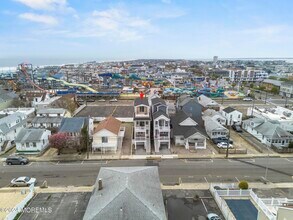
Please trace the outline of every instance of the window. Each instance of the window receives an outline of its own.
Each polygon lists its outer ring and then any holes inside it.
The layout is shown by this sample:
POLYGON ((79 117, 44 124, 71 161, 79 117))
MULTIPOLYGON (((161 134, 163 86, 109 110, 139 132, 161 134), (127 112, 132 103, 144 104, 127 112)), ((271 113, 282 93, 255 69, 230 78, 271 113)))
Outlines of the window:
POLYGON ((144 121, 140 121, 140 126, 143 127, 144 127, 145 124, 144 121))
POLYGON ((108 137, 102 137, 102 143, 108 143, 108 137))
POLYGON ((144 112, 144 107, 142 106, 140 106, 139 109, 140 112, 144 112))
POLYGON ((33 147, 36 147, 37 146, 35 141, 34 143, 33 141, 33 147))
POLYGON ((240 115, 238 115, 238 118, 240 118, 240 115))
POLYGON ((26 146, 27 147, 29 147, 29 143, 27 141, 26 146))
POLYGON ((145 124, 148 125, 148 121, 146 121, 145 124))

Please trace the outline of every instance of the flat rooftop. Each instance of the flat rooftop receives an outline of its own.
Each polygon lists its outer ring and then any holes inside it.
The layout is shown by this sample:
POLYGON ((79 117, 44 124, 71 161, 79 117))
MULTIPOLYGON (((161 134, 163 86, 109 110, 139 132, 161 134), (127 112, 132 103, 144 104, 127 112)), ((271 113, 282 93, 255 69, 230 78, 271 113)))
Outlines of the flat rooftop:
POLYGON ((85 108, 81 110, 77 115, 76 113, 76 117, 85 117, 89 116, 94 117, 107 117, 111 115, 114 117, 128 118, 132 118, 134 113, 134 107, 132 106, 86 106, 85 108))

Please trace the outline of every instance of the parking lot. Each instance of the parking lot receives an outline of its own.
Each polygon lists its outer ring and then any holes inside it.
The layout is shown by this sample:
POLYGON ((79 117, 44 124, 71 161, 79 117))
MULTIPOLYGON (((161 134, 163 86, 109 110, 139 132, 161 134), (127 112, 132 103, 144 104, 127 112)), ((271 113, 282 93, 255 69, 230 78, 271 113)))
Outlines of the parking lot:
POLYGON ((163 190, 163 195, 166 207, 168 218, 170 220, 186 219, 187 220, 202 220, 206 219, 206 215, 209 213, 215 213, 219 215, 223 219, 222 215, 216 203, 208 190, 163 190))
POLYGON ((74 192, 72 193, 43 193, 37 194, 35 198, 33 198, 32 202, 27 206, 28 210, 21 215, 20 219, 22 220, 43 219, 41 220, 63 219, 78 220, 82 219, 86 209, 89 200, 92 192, 74 192))

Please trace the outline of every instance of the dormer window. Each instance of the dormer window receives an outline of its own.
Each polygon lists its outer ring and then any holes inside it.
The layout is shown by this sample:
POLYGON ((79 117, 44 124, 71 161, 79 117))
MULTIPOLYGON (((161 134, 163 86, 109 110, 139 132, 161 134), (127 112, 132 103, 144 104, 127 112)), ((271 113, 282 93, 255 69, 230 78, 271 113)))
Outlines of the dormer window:
POLYGON ((140 112, 144 112, 144 106, 140 106, 139 109, 140 112))

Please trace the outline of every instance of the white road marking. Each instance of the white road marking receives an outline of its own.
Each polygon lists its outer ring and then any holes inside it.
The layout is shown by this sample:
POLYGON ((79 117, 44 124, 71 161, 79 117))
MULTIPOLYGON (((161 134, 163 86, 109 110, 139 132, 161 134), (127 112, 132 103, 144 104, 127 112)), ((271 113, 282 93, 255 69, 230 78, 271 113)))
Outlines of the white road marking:
POLYGON ((291 160, 287 158, 283 158, 289 162, 293 162, 293 159, 291 160))
POLYGON ((35 162, 30 162, 30 163, 25 166, 30 166, 35 162))
POLYGON ((217 176, 217 178, 221 178, 223 176, 217 176))
POLYGON ((244 176, 245 178, 249 178, 251 176, 244 176))
POLYGON ((204 202, 203 203, 203 199, 201 199, 201 201, 203 205, 206 212, 207 214, 208 212, 208 211, 204 202))
POLYGON ((255 161, 255 159, 240 159, 238 160, 228 159, 228 162, 234 163, 237 162, 243 162, 241 161, 246 162, 250 162, 254 163, 255 161))
POLYGON ((205 181, 208 183, 209 183, 206 177, 204 177, 205 181))
POLYGON ((206 159, 192 160, 185 159, 185 163, 199 163, 206 162, 213 163, 213 159, 206 159))
POLYGON ((193 176, 188 176, 188 178, 193 178, 193 176))
POLYGON ((82 165, 84 163, 84 159, 81 163, 82 165))
POLYGON ((238 181, 236 182, 240 182, 238 178, 236 176, 235 179, 238 181))

